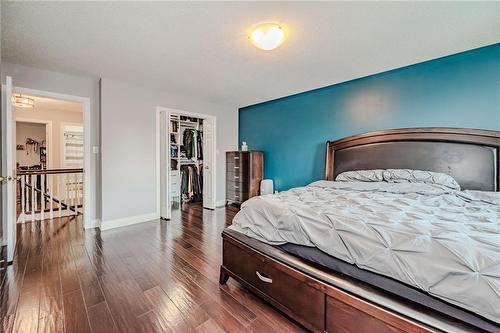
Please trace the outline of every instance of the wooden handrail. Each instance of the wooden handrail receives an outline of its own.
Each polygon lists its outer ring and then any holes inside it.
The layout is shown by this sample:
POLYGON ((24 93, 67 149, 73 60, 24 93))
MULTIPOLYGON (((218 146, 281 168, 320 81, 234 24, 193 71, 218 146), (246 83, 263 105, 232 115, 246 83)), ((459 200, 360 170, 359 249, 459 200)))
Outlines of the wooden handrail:
POLYGON ((83 173, 83 168, 73 168, 71 169, 67 168, 69 169, 45 169, 23 170, 19 170, 17 171, 17 175, 33 175, 52 174, 68 174, 79 173, 83 173))

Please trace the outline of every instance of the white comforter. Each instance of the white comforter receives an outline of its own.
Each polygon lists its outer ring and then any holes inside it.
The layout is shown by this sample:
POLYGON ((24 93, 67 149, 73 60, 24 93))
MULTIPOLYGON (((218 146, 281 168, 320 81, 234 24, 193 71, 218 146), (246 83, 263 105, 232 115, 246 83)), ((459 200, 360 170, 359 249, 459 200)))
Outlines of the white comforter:
POLYGON ((316 247, 330 255, 356 265, 361 268, 394 278, 496 322, 500 324, 500 193, 472 191, 455 191, 435 185, 407 183, 363 182, 342 182, 319 181, 305 187, 296 188, 278 194, 255 197, 244 203, 230 228, 249 236, 271 244, 291 243, 316 247))

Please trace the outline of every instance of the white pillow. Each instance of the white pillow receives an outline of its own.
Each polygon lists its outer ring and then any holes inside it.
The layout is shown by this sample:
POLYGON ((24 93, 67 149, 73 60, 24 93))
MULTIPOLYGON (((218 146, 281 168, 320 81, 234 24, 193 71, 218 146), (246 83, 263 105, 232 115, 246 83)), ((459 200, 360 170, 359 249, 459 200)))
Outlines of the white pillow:
POLYGON ((343 172, 336 177, 335 181, 346 182, 358 181, 367 182, 383 182, 383 171, 385 170, 379 169, 373 170, 367 170, 349 171, 343 172))
POLYGON ((365 170, 349 171, 343 172, 337 176, 335 180, 341 182, 351 182, 355 181, 362 182, 380 182, 401 183, 405 182, 414 183, 421 183, 441 185, 456 190, 460 190, 460 186, 455 179, 448 175, 443 173, 408 169, 375 169, 373 170, 365 170))
POLYGON ((396 183, 406 182, 413 183, 421 183, 441 185, 456 190, 460 190, 460 186, 453 177, 443 173, 434 172, 428 171, 405 169, 387 169, 383 171, 383 180, 387 182, 396 183))

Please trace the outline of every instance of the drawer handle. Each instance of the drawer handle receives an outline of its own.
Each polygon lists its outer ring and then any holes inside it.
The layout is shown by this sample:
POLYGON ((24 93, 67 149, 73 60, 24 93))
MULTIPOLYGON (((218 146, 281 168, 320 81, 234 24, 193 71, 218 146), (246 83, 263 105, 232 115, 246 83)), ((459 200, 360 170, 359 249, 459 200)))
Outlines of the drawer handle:
POLYGON ((235 156, 234 159, 239 159, 239 157, 235 156))
POLYGON ((234 186, 235 189, 239 189, 239 186, 234 186))
POLYGON ((235 179, 239 179, 239 176, 234 176, 235 179))
POLYGON ((239 166, 234 166, 234 169, 239 169, 239 166))
POLYGON ((258 271, 256 271, 256 274, 261 281, 268 283, 272 283, 273 280, 270 278, 265 276, 258 271))

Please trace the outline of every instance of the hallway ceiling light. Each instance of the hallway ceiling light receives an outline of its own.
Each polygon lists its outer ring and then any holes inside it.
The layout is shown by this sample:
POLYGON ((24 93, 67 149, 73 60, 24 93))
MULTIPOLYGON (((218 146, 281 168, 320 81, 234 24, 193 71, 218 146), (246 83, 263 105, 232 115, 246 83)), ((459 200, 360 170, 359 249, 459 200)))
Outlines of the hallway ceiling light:
POLYGON ((256 25, 252 28, 251 32, 248 37, 255 47, 267 51, 275 49, 281 45, 286 40, 285 32, 284 28, 280 25, 276 23, 264 23, 256 25))
POLYGON ((15 107, 22 108, 34 108, 34 99, 29 97, 23 96, 21 95, 23 94, 15 94, 13 98, 13 102, 12 102, 15 107))

